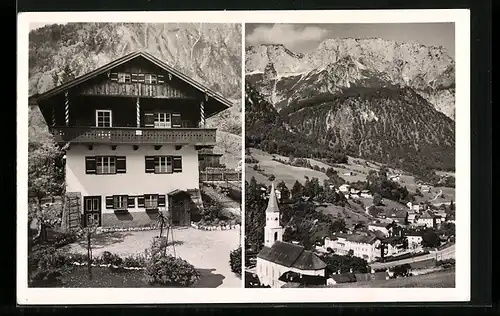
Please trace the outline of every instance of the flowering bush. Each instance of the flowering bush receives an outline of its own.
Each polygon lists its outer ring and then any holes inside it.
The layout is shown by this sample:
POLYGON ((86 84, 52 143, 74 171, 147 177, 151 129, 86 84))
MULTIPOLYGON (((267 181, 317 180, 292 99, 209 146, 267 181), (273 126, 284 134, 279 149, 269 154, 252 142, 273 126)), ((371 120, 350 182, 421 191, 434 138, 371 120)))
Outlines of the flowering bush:
POLYGON ((241 276, 242 270, 241 252, 242 252, 241 246, 237 248, 230 252, 230 257, 229 264, 230 262, 231 271, 241 276))
POLYGON ((117 254, 113 254, 107 251, 105 251, 101 256, 102 265, 103 264, 107 265, 109 264, 115 266, 121 266, 123 262, 123 259, 119 256, 117 254))
POLYGON ((147 284, 153 284, 176 287, 188 287, 194 284, 199 280, 200 276, 199 272, 191 264, 184 260, 170 255, 163 256, 153 256, 146 264, 145 270, 146 280, 147 284))
POLYGON ((144 256, 138 255, 136 256, 129 256, 125 257, 123 261, 123 265, 126 267, 144 267, 146 263, 146 260, 144 256))

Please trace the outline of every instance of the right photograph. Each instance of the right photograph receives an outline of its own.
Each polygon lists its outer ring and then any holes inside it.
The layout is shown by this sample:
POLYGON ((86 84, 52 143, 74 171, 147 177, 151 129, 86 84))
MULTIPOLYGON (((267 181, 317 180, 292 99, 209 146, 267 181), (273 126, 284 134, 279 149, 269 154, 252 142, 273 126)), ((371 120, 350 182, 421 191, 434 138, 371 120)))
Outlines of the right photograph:
POLYGON ((321 287, 344 288, 455 288, 455 23, 253 24, 245 24, 245 261, 245 288, 288 288, 321 287))

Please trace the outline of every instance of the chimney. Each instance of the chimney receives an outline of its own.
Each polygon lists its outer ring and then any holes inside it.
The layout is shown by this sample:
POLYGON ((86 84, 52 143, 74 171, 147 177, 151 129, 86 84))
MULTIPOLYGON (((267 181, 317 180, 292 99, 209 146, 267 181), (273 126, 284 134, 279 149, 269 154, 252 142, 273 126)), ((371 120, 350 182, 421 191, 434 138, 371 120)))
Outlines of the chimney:
POLYGON ((338 274, 339 276, 340 272, 340 268, 339 270, 337 270, 336 274, 338 274))

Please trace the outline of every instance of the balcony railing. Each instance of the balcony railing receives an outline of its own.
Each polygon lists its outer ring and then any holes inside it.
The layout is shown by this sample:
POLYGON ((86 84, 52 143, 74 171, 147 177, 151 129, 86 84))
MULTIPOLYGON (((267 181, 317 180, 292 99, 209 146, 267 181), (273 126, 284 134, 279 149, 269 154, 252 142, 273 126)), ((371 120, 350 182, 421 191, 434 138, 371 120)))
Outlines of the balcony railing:
POLYGON ((154 128, 147 128, 115 127, 111 128, 89 127, 56 127, 51 128, 53 134, 56 142, 60 143, 73 142, 71 143, 106 144, 150 144, 154 145, 169 144, 173 144, 212 145, 216 145, 216 129, 192 128, 168 128, 164 129, 154 128))

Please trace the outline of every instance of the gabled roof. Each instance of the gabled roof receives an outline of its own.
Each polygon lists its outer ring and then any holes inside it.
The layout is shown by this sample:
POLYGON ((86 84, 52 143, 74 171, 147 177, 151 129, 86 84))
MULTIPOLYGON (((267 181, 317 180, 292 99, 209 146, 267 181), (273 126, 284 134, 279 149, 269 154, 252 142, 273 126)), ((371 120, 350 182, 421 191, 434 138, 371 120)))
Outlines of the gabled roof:
POLYGON ((276 241, 271 247, 264 247, 256 257, 287 267, 291 267, 302 270, 318 270, 326 268, 326 264, 313 253, 307 250, 302 246, 280 241, 276 241))
POLYGON ((425 211, 420 218, 425 219, 433 219, 435 216, 428 211, 425 211))
POLYGON ((139 50, 128 54, 94 70, 78 77, 61 85, 47 91, 41 94, 36 94, 29 97, 30 101, 34 98, 37 100, 43 100, 80 84, 99 75, 103 74, 112 69, 120 65, 139 57, 142 57, 152 63, 170 73, 176 77, 187 83, 221 103, 227 108, 232 106, 233 104, 223 96, 179 71, 147 52, 139 50))

